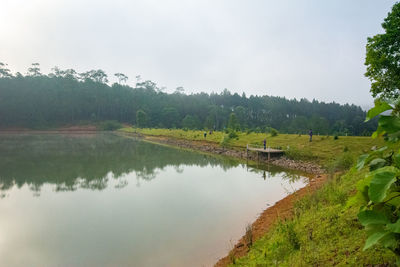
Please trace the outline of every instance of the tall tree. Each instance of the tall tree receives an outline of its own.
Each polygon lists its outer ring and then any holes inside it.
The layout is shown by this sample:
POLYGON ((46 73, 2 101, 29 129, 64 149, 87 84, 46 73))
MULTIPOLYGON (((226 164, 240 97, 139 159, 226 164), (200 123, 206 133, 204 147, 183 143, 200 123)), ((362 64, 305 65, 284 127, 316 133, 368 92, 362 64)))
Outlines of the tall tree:
POLYGON ((146 127, 147 125, 147 114, 141 109, 136 112, 136 125, 141 128, 146 127))
POLYGON ((233 130, 237 131, 235 130, 240 130, 240 125, 238 120, 235 114, 236 113, 231 113, 229 117, 228 126, 229 129, 233 130))
POLYGON ((115 73, 114 76, 116 76, 118 80, 118 83, 121 84, 121 82, 126 82, 128 80, 128 76, 124 75, 126 74, 120 73, 115 73))
POLYGON ((7 67, 7 64, 0 62, 0 78, 8 78, 12 77, 12 75, 10 71, 7 67))
POLYGON ((28 76, 32 76, 36 77, 37 76, 41 76, 40 68, 40 64, 38 63, 32 63, 30 68, 28 68, 28 76))
POLYGON ((384 98, 398 98, 400 95, 400 2, 393 6, 392 10, 384 20, 382 26, 384 30, 384 34, 378 34, 371 38, 369 38, 366 47, 366 57, 365 64, 367 67, 367 72, 364 74, 372 81, 371 90, 373 97, 380 96, 384 98))

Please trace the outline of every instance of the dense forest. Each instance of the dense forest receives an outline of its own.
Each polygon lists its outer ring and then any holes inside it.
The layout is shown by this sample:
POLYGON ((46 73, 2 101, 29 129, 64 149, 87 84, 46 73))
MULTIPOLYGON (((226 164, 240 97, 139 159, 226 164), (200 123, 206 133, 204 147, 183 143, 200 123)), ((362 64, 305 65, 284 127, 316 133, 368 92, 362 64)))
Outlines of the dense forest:
POLYGON ((71 69, 62 70, 56 67, 47 75, 41 73, 39 63, 33 63, 25 76, 20 73, 12 74, 6 64, 0 63, 0 127, 20 127, 37 128, 50 127, 87 122, 98 122, 106 120, 112 120, 136 125, 140 127, 154 127, 200 129, 214 129, 219 130, 229 127, 238 130, 251 130, 263 132, 273 128, 285 133, 306 133, 310 129, 319 134, 360 135, 368 135, 376 129, 376 120, 364 124, 365 112, 358 106, 346 104, 328 103, 303 99, 299 100, 268 96, 249 96, 230 93, 226 88, 220 93, 208 93, 185 94, 183 88, 179 87, 173 93, 167 94, 152 81, 141 81, 138 76, 135 88, 124 85, 128 77, 120 72, 115 75, 119 82, 109 85, 107 74, 101 70, 92 70, 81 74, 71 69))

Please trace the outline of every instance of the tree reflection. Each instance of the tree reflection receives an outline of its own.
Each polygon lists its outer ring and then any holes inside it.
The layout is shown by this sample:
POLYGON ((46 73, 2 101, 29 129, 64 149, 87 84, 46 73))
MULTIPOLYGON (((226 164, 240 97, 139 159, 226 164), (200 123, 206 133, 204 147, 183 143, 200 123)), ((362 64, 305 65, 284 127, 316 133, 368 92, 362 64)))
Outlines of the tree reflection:
MULTIPOLYGON (((169 166, 173 166, 177 172, 182 172, 182 167, 187 165, 206 166, 218 166, 226 170, 238 166, 239 162, 233 159, 224 157, 215 157, 197 153, 139 141, 110 134, 78 135, 0 135, 0 187, 1 195, 15 185, 21 187, 26 184, 34 192, 39 193, 43 184, 54 184, 56 191, 72 191, 82 187, 93 190, 101 190, 107 187, 111 179, 118 179, 116 188, 124 188, 129 182, 121 177, 126 174, 134 172, 140 185, 140 180, 148 181, 153 179, 157 176, 157 172, 162 170, 169 166)), ((268 171, 268 176, 277 173, 281 173, 281 169, 268 171)), ((263 170, 252 168, 256 172, 263 170)))

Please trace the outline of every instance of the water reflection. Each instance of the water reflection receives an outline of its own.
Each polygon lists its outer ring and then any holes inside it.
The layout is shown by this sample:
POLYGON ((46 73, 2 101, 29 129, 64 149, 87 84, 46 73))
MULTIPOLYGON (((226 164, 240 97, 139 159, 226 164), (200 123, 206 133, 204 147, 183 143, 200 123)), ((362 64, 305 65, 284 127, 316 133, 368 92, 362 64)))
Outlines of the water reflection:
POLYGON ((249 166, 225 157, 216 157, 143 142, 114 135, 97 134, 84 136, 40 135, 0 135, 0 189, 7 197, 0 199, 0 252, 1 266, 197 266, 212 266, 218 258, 225 255, 231 246, 230 239, 234 243, 242 234, 247 224, 255 220, 260 212, 285 196, 304 185, 298 174, 284 172, 280 169, 269 166, 249 166))
MULTIPOLYGON (((237 160, 224 157, 215 157, 207 155, 139 141, 131 138, 124 138, 111 134, 79 135, 32 135, 23 134, 19 135, 0 135, 0 190, 4 193, 15 185, 19 188, 26 184, 38 194, 43 184, 47 183, 55 185, 55 191, 71 191, 81 188, 96 190, 104 190, 111 179, 119 179, 116 188, 123 188, 129 183, 120 178, 133 171, 136 175, 138 186, 141 180, 146 181, 154 179, 158 172, 172 165, 178 174, 183 171, 182 166, 219 166, 225 170, 241 165, 237 160)), ((283 172, 280 168, 269 167, 268 171, 251 167, 249 171, 259 173, 264 179, 282 175, 293 181, 299 178, 299 174, 283 172)))

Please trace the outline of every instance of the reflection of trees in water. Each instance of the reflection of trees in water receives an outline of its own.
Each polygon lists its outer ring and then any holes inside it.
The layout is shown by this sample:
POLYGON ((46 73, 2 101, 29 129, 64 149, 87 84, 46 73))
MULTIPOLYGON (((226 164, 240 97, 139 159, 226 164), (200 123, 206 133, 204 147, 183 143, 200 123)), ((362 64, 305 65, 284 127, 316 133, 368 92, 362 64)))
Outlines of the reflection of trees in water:
MULTIPOLYGON (((0 142, 0 190, 6 190, 15 185, 20 187, 27 183, 33 191, 39 192, 41 187, 45 183, 56 184, 56 191, 67 191, 79 188, 87 188, 99 190, 106 188, 110 179, 116 179, 128 173, 134 172, 139 180, 150 180, 155 178, 158 170, 162 170, 168 166, 173 166, 179 172, 183 171, 182 166, 188 165, 205 166, 209 165, 216 166, 221 166, 226 170, 239 164, 235 161, 223 159, 196 153, 138 141, 109 134, 99 134, 90 136, 52 135, 2 135, 0 142)), ((116 188, 126 187, 127 181, 123 182, 118 181, 116 188)))
MULTIPOLYGON (((239 165, 238 161, 224 157, 215 157, 188 151, 175 149, 169 147, 143 142, 121 137, 112 134, 80 135, 2 135, 0 141, 0 191, 6 191, 15 185, 20 187, 27 183, 32 191, 39 193, 42 185, 46 183, 55 184, 55 191, 72 191, 78 188, 86 188, 94 190, 101 190, 107 187, 111 179, 117 179, 116 189, 124 187, 129 183, 123 176, 128 173, 135 172, 138 186, 141 180, 152 180, 157 176, 157 172, 168 166, 173 166, 178 173, 183 172, 183 166, 189 165, 204 166, 218 166, 226 170, 239 165)), ((291 173, 282 173, 281 169, 274 169, 268 170, 268 177, 278 174, 287 175, 287 179, 292 180, 291 173)), ((251 168, 251 171, 261 174, 263 170, 251 168)))
POLYGON ((256 167, 254 166, 247 166, 249 172, 253 172, 258 174, 265 180, 269 178, 279 177, 284 180, 288 181, 289 183, 293 183, 299 180, 300 179, 304 178, 304 176, 302 172, 294 170, 287 170, 283 171, 281 167, 276 166, 272 165, 257 165, 256 167))

